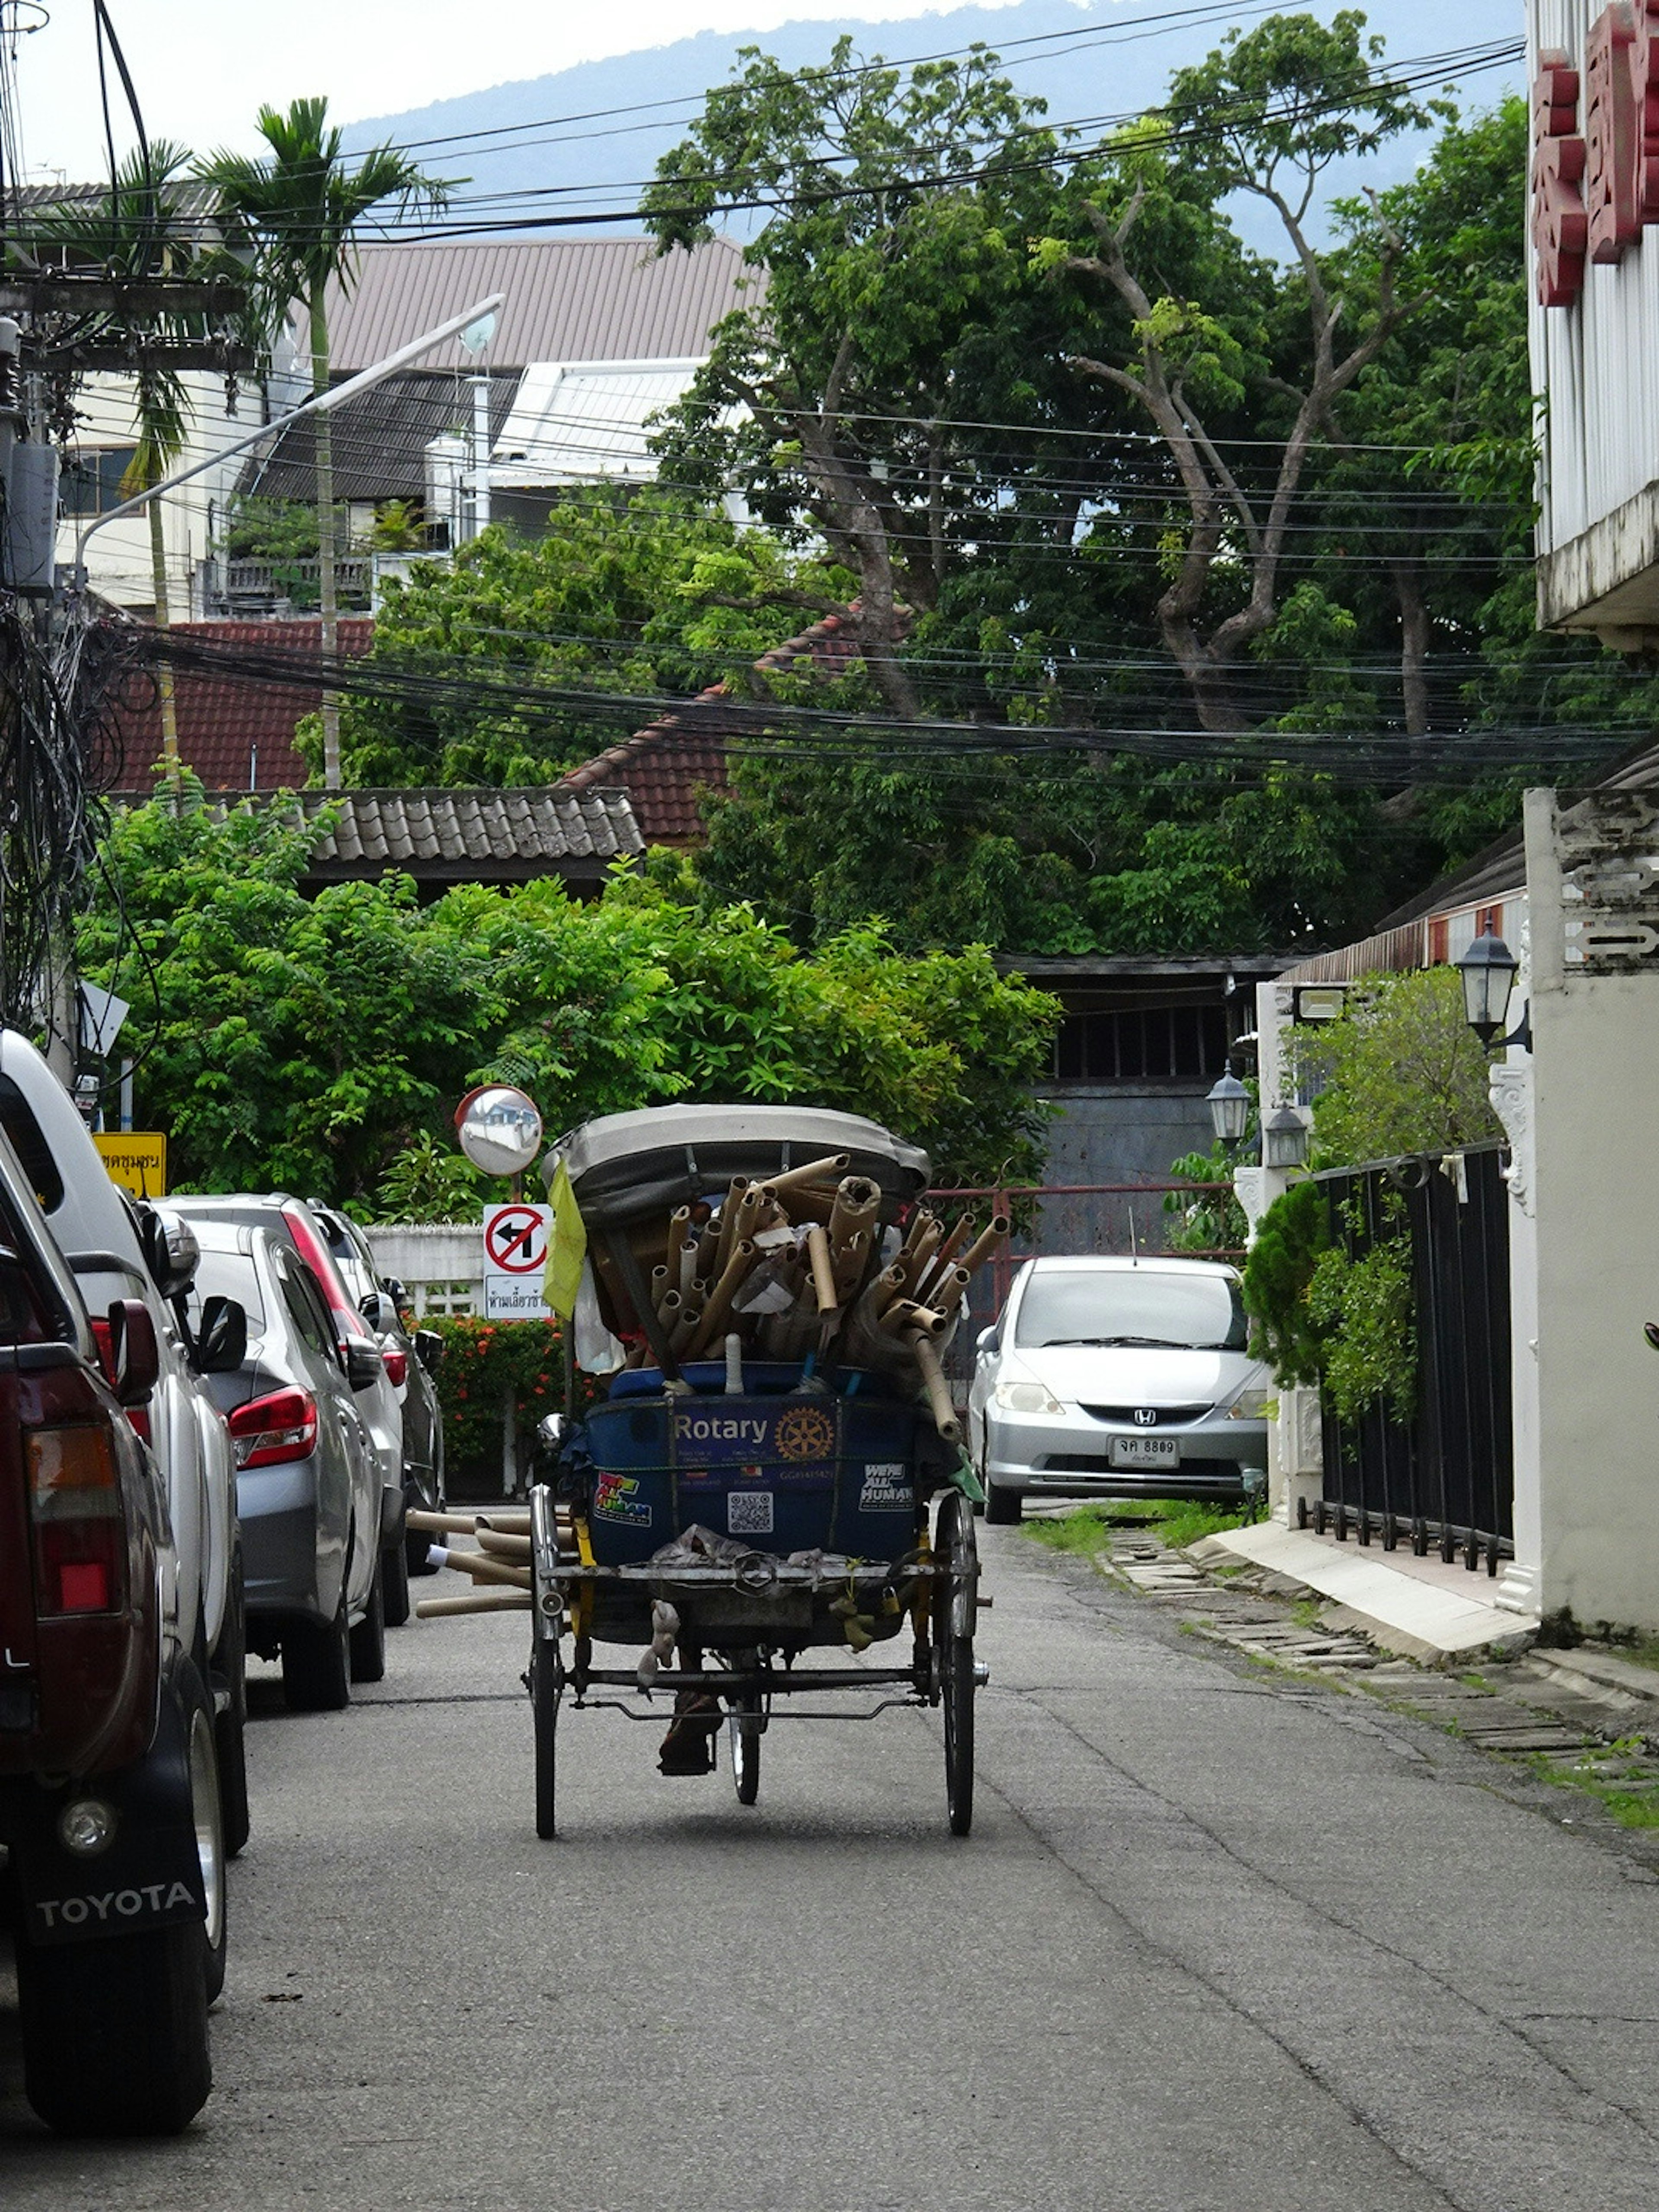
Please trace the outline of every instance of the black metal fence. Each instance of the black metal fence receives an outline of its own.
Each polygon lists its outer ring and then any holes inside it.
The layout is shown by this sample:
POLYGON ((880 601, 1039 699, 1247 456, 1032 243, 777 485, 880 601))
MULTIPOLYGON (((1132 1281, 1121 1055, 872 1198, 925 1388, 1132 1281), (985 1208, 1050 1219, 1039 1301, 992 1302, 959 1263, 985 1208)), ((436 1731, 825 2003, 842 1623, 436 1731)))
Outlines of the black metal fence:
POLYGON ((1513 1556, 1513 1468, 1510 1393, 1508 1212, 1504 1147, 1494 1146, 1447 1156, 1415 1158, 1328 1173, 1316 1179, 1329 1197, 1331 1233, 1356 1260, 1403 1229, 1409 1240, 1412 1303, 1417 1349, 1414 1403, 1403 1420, 1379 1399, 1358 1423, 1344 1422, 1324 1400, 1322 1497, 1302 1522, 1365 1544, 1379 1537, 1386 1550, 1406 1540, 1419 1557, 1436 1547, 1443 1559, 1496 1573, 1499 1559, 1513 1556))

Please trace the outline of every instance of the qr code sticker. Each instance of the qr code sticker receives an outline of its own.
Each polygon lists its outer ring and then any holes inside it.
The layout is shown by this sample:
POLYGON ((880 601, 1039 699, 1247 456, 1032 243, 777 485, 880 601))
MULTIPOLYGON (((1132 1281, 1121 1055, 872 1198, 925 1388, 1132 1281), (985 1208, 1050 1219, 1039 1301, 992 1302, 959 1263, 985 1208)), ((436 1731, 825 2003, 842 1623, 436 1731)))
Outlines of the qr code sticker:
POLYGON ((734 1535, 772 1534, 774 1528, 774 1493, 768 1492, 728 1492, 728 1533, 734 1535))

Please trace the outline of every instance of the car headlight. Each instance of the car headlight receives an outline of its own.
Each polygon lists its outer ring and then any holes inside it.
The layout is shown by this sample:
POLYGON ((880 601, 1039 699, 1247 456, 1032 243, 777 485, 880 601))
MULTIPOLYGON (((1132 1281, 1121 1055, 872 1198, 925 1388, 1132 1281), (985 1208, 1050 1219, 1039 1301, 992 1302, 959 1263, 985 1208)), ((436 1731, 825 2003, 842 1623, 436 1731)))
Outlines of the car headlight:
POLYGON ((1273 1393, 1265 1389, 1252 1387, 1243 1389, 1225 1410, 1226 1419, 1256 1421, 1269 1418, 1274 1405, 1273 1393))
POLYGON ((1041 1383, 1035 1382, 1006 1381, 996 1385, 994 1395, 994 1402, 1000 1408, 1015 1413, 1052 1414, 1062 1414, 1066 1408, 1041 1383))

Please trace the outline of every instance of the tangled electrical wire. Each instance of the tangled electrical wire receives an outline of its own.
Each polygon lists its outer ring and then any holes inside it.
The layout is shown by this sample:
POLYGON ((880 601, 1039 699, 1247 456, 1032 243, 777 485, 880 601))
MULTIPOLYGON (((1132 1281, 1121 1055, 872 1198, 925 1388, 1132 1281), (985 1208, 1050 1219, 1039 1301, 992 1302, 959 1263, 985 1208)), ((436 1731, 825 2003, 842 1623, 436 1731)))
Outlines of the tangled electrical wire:
POLYGON ((74 921, 87 905, 108 821, 104 796, 119 781, 123 759, 117 703, 134 666, 128 638, 113 624, 72 623, 53 637, 32 603, 0 592, 0 1020, 30 1026, 45 1018, 56 975, 63 969, 74 921))

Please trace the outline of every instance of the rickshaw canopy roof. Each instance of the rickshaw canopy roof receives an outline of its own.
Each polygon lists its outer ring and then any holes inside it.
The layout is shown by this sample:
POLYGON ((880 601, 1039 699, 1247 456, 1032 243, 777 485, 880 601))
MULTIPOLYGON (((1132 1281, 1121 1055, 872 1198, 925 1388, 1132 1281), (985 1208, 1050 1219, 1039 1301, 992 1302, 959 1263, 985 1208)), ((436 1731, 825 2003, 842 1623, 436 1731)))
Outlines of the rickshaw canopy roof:
POLYGON ((628 1223, 661 1207, 685 1204, 723 1188, 739 1174, 758 1182, 830 1155, 848 1154, 850 1165, 842 1172, 866 1176, 880 1187, 885 1212, 925 1190, 932 1174, 928 1154, 866 1117, 827 1109, 745 1103, 669 1105, 602 1117, 584 1124, 559 1142, 544 1164, 550 1182, 562 1159, 583 1217, 592 1229, 628 1223))

